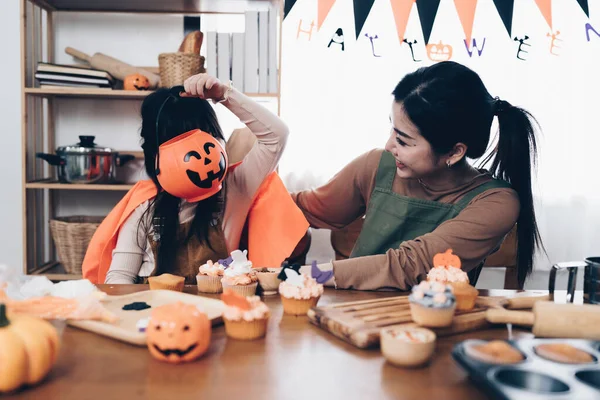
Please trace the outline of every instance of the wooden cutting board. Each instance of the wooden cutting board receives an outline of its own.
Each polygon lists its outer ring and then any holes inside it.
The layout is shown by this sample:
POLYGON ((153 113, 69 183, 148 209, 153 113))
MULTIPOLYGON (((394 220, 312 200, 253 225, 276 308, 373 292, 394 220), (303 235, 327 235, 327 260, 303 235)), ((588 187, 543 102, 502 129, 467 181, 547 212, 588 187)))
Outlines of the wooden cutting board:
POLYGON ((225 306, 222 301, 210 298, 168 290, 149 290, 121 296, 107 296, 102 301, 103 306, 118 317, 119 321, 113 324, 96 321, 78 321, 72 320, 66 321, 69 325, 132 344, 140 346, 146 346, 146 333, 138 331, 136 324, 140 319, 149 317, 153 308, 179 301, 199 306, 202 311, 206 313, 213 326, 222 322, 222 314, 225 306), (133 302, 144 302, 152 307, 144 310, 123 310, 122 307, 133 302))
MULTIPOLYGON (((308 313, 309 320, 314 324, 326 330, 347 342, 359 348, 367 348, 379 345, 379 336, 381 328, 415 325, 412 321, 408 299, 407 295, 395 297, 343 303, 313 308, 308 313)), ((457 311, 451 326, 446 328, 435 328, 431 329, 439 336, 448 336, 454 334, 486 328, 491 325, 486 321, 486 309, 490 307, 486 301, 478 302, 473 310, 462 312, 457 311)))

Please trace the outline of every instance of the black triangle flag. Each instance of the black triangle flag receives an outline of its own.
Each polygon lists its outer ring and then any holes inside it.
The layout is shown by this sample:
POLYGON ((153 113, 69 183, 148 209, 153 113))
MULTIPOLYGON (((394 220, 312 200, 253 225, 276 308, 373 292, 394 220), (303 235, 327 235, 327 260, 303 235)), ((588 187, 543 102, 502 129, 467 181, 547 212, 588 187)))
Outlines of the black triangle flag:
POLYGON ((358 39, 360 33, 368 16, 373 5, 375 0, 353 0, 354 8, 355 29, 356 39, 358 39))
POLYGON ((512 37, 512 23, 514 4, 514 0, 494 0, 494 3, 498 12, 509 35, 509 37, 512 37))
POLYGON ((296 2, 298 0, 283 0, 285 1, 284 6, 284 20, 287 16, 288 14, 289 13, 296 2))
POLYGON ((577 0, 577 1, 585 13, 588 18, 589 18, 589 13, 588 0, 577 0))
POLYGON ((428 44, 437 12, 438 8, 439 8, 440 0, 416 0, 417 7, 420 21, 423 33, 425 44, 428 44))

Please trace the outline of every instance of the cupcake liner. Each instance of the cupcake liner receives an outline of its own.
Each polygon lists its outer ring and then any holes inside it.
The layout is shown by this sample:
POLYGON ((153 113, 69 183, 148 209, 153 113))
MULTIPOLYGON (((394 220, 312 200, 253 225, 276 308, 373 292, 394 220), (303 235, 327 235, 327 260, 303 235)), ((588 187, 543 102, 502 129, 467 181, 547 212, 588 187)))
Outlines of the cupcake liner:
POLYGON ((309 310, 313 307, 315 307, 320 297, 320 296, 307 299, 303 299, 287 298, 281 295, 281 299, 283 307, 284 313, 292 315, 306 315, 309 310))
POLYGON ((472 310, 475 306, 476 300, 478 296, 478 291, 467 283, 455 282, 450 284, 453 290, 453 293, 456 299, 456 309, 460 311, 467 311, 472 310))
POLYGON ((446 327, 451 325, 454 315, 456 304, 453 304, 452 307, 440 308, 426 307, 419 304, 411 302, 410 305, 411 315, 414 322, 421 326, 428 327, 446 327))
POLYGON ((230 285, 222 281, 221 281, 223 289, 223 291, 230 289, 241 295, 247 297, 256 295, 256 291, 258 283, 259 282, 255 282, 251 284, 247 285, 230 285))
POLYGON ((150 290, 164 290, 183 291, 185 281, 183 278, 181 281, 173 283, 169 283, 158 281, 154 278, 158 277, 149 277, 148 280, 150 290))
POLYGON ((477 296, 468 295, 456 294, 455 293, 456 303, 456 309, 460 311, 467 311, 472 310, 475 306, 477 296))
POLYGON ((251 321, 239 320, 229 320, 223 317, 226 333, 229 337, 240 340, 252 340, 265 337, 268 323, 268 317, 251 321))
POLYGON ((222 293, 223 289, 221 282, 222 277, 218 276, 211 276, 198 274, 196 277, 197 282, 198 292, 205 293, 222 293))

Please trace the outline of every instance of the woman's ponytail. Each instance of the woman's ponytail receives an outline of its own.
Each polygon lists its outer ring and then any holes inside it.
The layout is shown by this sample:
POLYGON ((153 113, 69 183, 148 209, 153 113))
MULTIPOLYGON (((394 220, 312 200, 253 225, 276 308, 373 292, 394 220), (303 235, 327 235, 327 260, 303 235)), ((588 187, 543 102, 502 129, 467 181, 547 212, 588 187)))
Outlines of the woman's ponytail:
POLYGON ((534 128, 532 121, 537 125, 535 118, 527 111, 519 107, 514 106, 507 102, 496 98, 494 102, 494 113, 498 118, 500 132, 496 150, 484 160, 484 164, 493 157, 493 161, 489 170, 497 178, 509 182, 520 198, 520 211, 517 223, 517 256, 518 278, 519 285, 522 287, 528 275, 532 272, 535 248, 543 248, 535 216, 532 188, 532 175, 536 167, 537 153, 537 146, 534 128))

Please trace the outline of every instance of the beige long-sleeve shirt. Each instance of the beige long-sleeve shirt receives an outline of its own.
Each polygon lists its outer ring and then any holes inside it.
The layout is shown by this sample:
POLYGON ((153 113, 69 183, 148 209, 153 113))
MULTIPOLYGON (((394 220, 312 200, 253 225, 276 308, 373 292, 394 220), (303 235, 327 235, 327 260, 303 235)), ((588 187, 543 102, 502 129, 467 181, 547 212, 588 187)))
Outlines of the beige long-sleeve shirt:
MULTIPOLYGON (((228 250, 237 249, 250 206, 256 192, 266 177, 275 170, 285 146, 289 132, 285 123, 278 117, 256 102, 234 89, 230 94, 228 100, 222 103, 245 124, 256 137, 256 141, 240 165, 226 176, 227 188, 222 226, 228 250)), ((139 223, 148 206, 148 201, 137 207, 121 228, 105 283, 109 284, 134 283, 138 276, 148 276, 154 269, 154 259, 147 236, 147 229, 139 229, 139 223)), ((194 217, 196 204, 183 201, 180 209, 179 218, 181 225, 194 217)), ((148 226, 149 221, 144 221, 143 225, 148 226)))
MULTIPOLYGON (((516 192, 509 188, 499 188, 486 191, 474 198, 458 216, 441 224, 432 232, 400 244, 399 248, 389 249, 385 254, 353 258, 333 262, 335 281, 338 288, 369 290, 388 288, 407 290, 425 276, 432 266, 433 256, 450 248, 461 258, 463 270, 469 271, 478 265, 499 246, 506 234, 512 229, 519 215, 520 205, 516 192)), ((376 173, 383 150, 376 149, 359 156, 344 168, 322 187, 293 194, 293 198, 304 213, 311 226, 317 228, 339 229, 349 224, 365 213, 375 183, 376 173)), ((479 175, 463 185, 444 191, 431 190, 415 180, 395 177, 392 190, 399 195, 451 204, 458 202, 462 196, 478 186, 493 178, 482 170, 479 175)))

